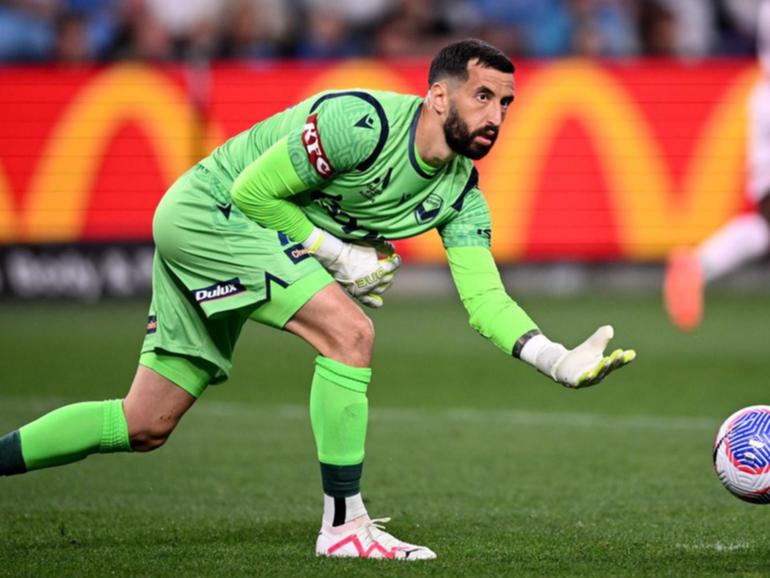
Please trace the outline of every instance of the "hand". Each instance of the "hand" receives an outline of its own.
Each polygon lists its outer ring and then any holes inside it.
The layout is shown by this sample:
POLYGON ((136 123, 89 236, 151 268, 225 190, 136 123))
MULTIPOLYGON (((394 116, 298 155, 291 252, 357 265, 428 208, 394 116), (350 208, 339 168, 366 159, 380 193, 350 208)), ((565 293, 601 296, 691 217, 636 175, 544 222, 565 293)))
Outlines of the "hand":
POLYGON ((326 268, 334 274, 335 279, 343 286, 348 293, 363 304, 373 308, 382 307, 383 301, 382 294, 390 288, 395 273, 401 264, 401 259, 389 242, 377 242, 373 244, 366 244, 346 243, 339 257, 326 268))
POLYGON ((382 295, 391 285, 395 272, 401 264, 401 258, 396 254, 392 245, 384 241, 353 243, 344 242, 325 231, 315 228, 311 235, 302 244, 327 269, 349 294, 363 304, 377 309, 383 305, 382 295))
POLYGON ((604 351, 613 335, 613 327, 606 325, 601 327, 585 341, 573 349, 568 351, 562 344, 552 342, 540 334, 534 337, 522 348, 521 358, 530 362, 538 369, 566 387, 577 388, 587 387, 598 383, 611 372, 633 361, 637 355, 634 350, 617 349, 605 357, 604 351))
POLYGON ((635 359, 637 353, 633 350, 616 349, 605 357, 604 351, 614 334, 612 326, 606 325, 601 327, 585 341, 573 349, 566 352, 555 362, 550 373, 554 380, 568 387, 579 388, 591 386, 598 383, 611 372, 629 363, 635 359))

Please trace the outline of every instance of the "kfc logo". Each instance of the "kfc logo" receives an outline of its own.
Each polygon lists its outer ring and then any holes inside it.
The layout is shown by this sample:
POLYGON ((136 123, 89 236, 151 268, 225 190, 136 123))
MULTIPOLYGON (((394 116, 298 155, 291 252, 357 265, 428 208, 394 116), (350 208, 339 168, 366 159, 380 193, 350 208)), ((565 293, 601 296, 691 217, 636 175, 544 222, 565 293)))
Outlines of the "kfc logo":
POLYGON ((316 171, 322 178, 327 179, 331 177, 334 171, 322 147, 318 132, 317 121, 317 114, 313 114, 308 117, 302 133, 302 141, 308 155, 309 161, 316 171))

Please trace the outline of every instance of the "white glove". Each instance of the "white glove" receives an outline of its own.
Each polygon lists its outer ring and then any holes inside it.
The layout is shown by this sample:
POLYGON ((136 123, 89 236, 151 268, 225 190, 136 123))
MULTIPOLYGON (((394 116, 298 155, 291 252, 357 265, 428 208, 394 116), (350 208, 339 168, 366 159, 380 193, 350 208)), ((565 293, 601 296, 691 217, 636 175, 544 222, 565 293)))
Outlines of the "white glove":
POLYGON ((585 341, 573 349, 568 351, 563 345, 551 341, 540 333, 532 337, 524 344, 518 356, 559 383, 570 388, 581 388, 597 384, 612 371, 629 363, 635 359, 637 353, 633 350, 616 349, 608 356, 604 356, 604 351, 613 335, 613 327, 606 325, 601 327, 585 341))
POLYGON ((349 294, 363 304, 377 309, 383 305, 382 295, 390 286, 396 271, 400 267, 401 259, 391 244, 383 241, 367 244, 347 243, 316 227, 308 238, 302 243, 303 247, 327 269, 349 294))

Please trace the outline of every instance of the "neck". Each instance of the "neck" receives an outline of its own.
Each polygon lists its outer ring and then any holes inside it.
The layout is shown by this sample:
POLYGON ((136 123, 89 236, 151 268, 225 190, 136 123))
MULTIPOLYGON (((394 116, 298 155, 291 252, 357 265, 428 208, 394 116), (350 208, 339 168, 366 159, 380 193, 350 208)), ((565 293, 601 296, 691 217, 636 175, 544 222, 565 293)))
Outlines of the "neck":
POLYGON ((427 102, 423 102, 418 120, 415 137, 415 144, 420 158, 431 166, 437 168, 442 166, 452 159, 455 155, 446 142, 443 129, 443 124, 438 114, 432 110, 427 102))

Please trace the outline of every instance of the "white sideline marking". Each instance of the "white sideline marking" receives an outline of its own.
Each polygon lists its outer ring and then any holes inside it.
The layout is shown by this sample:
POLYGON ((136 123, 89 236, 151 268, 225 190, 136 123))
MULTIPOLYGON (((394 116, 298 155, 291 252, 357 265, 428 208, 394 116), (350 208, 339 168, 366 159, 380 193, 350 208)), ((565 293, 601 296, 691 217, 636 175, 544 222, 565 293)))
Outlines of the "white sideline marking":
MULTIPOLYGON (((501 410, 496 409, 462 408, 423 409, 411 408, 370 408, 370 416, 374 421, 391 422, 410 422, 443 421, 475 423, 487 423, 542 426, 556 426, 584 428, 708 431, 714 430, 719 424, 717 419, 676 416, 671 417, 657 416, 613 416, 602 414, 563 412, 544 412, 511 409, 501 410)), ((245 406, 229 403, 212 402, 195 409, 202 414, 213 416, 246 417, 267 413, 273 416, 289 419, 308 419, 308 407, 299 405, 283 405, 263 407, 245 406)))
MULTIPOLYGON (((544 412, 528 410, 464 408, 402 408, 370 407, 371 420, 383 422, 422 422, 431 421, 465 423, 492 423, 499 425, 564 427, 573 428, 596 428, 622 430, 715 431, 719 424, 719 419, 678 416, 654 416, 646 415, 630 416, 569 412, 544 412)), ((277 418, 284 420, 309 420, 308 407, 303 405, 272 405, 262 406, 203 400, 190 413, 202 416, 253 419, 277 418)), ((48 411, 71 401, 60 398, 0 396, 0 410, 3 414, 24 411, 48 411)))
POLYGON ((751 544, 746 542, 726 543, 717 542, 715 543, 701 543, 689 544, 681 543, 675 544, 675 547, 681 549, 691 551, 705 551, 728 552, 744 550, 747 550, 751 548, 751 544))

